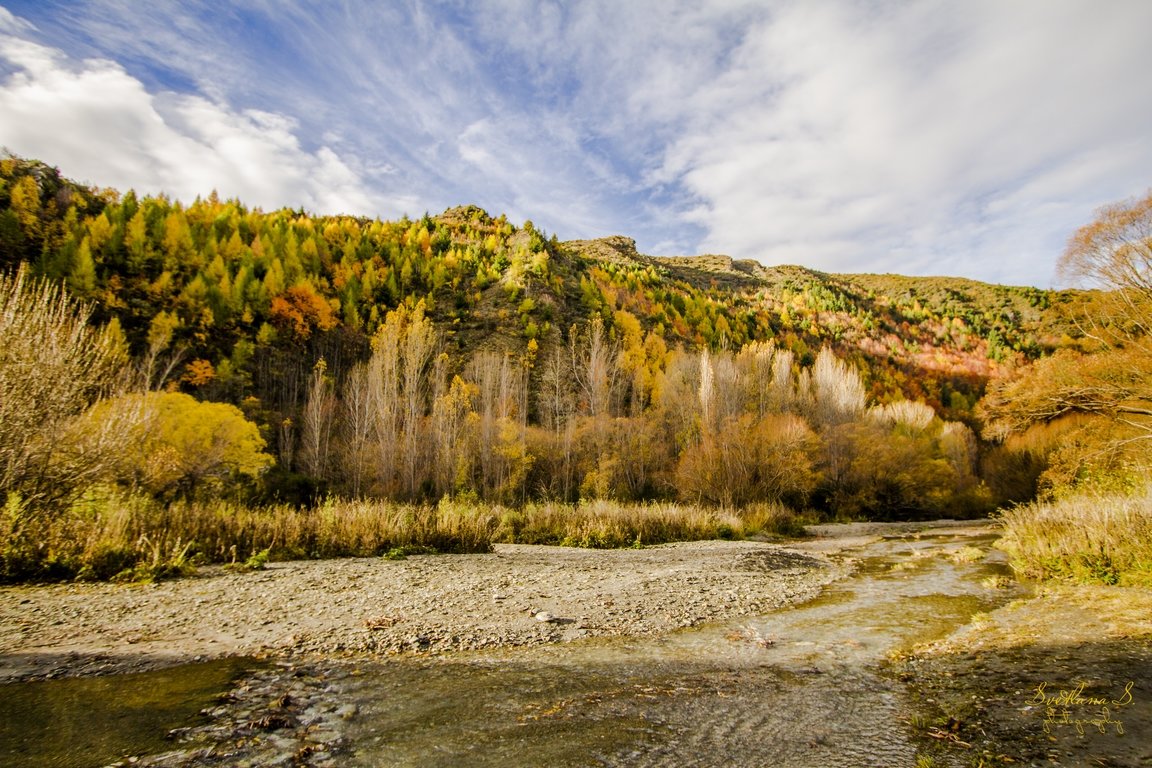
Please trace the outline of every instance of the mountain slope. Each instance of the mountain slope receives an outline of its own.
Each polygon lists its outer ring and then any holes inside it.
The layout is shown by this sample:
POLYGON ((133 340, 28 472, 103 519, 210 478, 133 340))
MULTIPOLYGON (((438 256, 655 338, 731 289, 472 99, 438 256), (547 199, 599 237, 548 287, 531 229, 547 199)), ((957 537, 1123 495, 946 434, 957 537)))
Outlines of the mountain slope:
POLYGON ((768 267, 719 255, 660 258, 639 254, 629 237, 561 242, 526 223, 520 227, 471 205, 437 215, 391 222, 284 210, 266 212, 214 196, 188 204, 77 185, 42 163, 10 157, 0 161, 0 268, 28 260, 41 275, 64 281, 72 292, 96 303, 98 319, 117 322, 137 355, 163 342, 180 351, 179 386, 203 397, 241 403, 270 432, 300 409, 306 379, 321 357, 337 380, 368 353, 369 340, 392 307, 421 301, 447 341, 452 366, 460 371, 477 351, 544 354, 567 343, 572 328, 597 315, 616 337, 659 338, 666 347, 738 349, 746 343, 771 339, 807 366, 825 344, 863 370, 873 400, 923 399, 948 418, 967 420, 987 381, 1069 340, 1064 308, 1080 300, 1078 293, 990 285, 964 279, 827 274, 797 266, 768 267))

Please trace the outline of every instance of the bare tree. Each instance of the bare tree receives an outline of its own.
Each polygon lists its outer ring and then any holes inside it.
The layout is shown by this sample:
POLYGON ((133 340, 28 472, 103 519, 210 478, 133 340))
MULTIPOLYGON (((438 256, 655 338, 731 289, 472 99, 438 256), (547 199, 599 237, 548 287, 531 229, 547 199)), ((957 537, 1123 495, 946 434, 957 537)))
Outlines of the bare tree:
POLYGON ((713 420, 714 412, 714 381, 715 377, 710 354, 706 348, 699 352, 700 380, 698 392, 698 397, 702 430, 705 436, 710 435, 714 430, 713 420))
POLYGON ((899 426, 910 432, 921 433, 928 429, 936 421, 937 415, 932 407, 921 401, 900 400, 890 403, 874 406, 868 410, 867 414, 869 418, 878 423, 890 426, 899 426))
POLYGON ((476 411, 478 418, 478 457, 482 486, 487 494, 499 496, 511 493, 517 480, 523 477, 521 460, 525 453, 526 404, 524 398, 527 371, 509 355, 492 352, 482 352, 475 356, 469 365, 468 376, 476 385, 476 411))
POLYGON ((575 411, 575 400, 572 388, 572 379, 570 362, 566 360, 560 347, 555 347, 550 354, 546 356, 542 364, 538 397, 540 417, 545 427, 558 435, 570 421, 575 411))
POLYGON ((432 478, 433 447, 422 438, 426 434, 433 400, 443 388, 434 379, 442 374, 443 366, 437 364, 438 336, 421 303, 412 309, 402 306, 390 312, 372 340, 373 353, 366 365, 354 367, 345 384, 344 397, 345 447, 353 462, 353 492, 360 493, 369 473, 374 476, 376 490, 386 495, 414 498, 421 493, 425 480, 432 478))
POLYGON ((308 393, 301 419, 301 432, 299 461, 303 470, 314 478, 327 479, 330 454, 330 446, 336 409, 336 401, 331 380, 326 374, 326 363, 322 357, 316 364, 309 381, 308 393))
POLYGON ((379 490, 388 495, 398 493, 397 477, 400 463, 401 417, 400 385, 401 379, 401 350, 402 316, 397 312, 390 312, 372 340, 373 352, 368 364, 366 381, 372 425, 371 441, 374 457, 372 468, 379 490))
POLYGON ((830 347, 823 347, 819 353, 810 373, 810 391, 811 397, 810 418, 817 426, 828 426, 856 421, 864 412, 866 403, 866 392, 859 375, 853 367, 835 357, 830 347))
POLYGON ((538 396, 538 406, 544 426, 551 431, 553 444, 559 453, 559 467, 555 478, 551 479, 560 498, 569 498, 574 490, 574 450, 576 402, 572 384, 571 364, 560 347, 555 347, 542 363, 538 396))
POLYGON ((410 499, 419 494, 423 479, 429 472, 431 452, 421 438, 426 432, 426 419, 431 409, 430 401, 436 387, 433 383, 439 340, 431 321, 424 315, 424 304, 422 300, 409 315, 403 333, 402 369, 402 451, 404 491, 410 499))
POLYGON ((797 397, 797 386, 793 370, 795 359, 794 355, 790 350, 778 349, 774 353, 771 390, 773 406, 781 412, 787 412, 795 408, 797 397))
POLYGON ((343 464, 350 475, 351 489, 354 496, 359 497, 363 492, 370 468, 369 453, 375 427, 375 421, 373 409, 374 399, 371 389, 370 367, 362 362, 354 366, 348 375, 343 388, 342 411, 342 432, 343 464))
POLYGON ((572 328, 569 346, 574 380, 582 397, 582 403, 586 413, 594 418, 609 415, 612 395, 619 372, 620 344, 608 337, 600 317, 596 316, 588 323, 583 334, 572 328))

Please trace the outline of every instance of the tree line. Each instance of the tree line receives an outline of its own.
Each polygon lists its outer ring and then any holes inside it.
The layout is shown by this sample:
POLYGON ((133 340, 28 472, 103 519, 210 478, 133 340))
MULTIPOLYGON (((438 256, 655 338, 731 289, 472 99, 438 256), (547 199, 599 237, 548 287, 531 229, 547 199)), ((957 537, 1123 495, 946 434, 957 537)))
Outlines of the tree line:
MULTIPOLYGON (((212 195, 191 205, 74 185, 41 164, 9 157, 0 162, 0 260, 10 272, 7 334, 23 337, 6 359, 4 431, 17 435, 5 447, 6 493, 41 494, 41 489, 82 487, 47 480, 77 456, 96 457, 121 423, 150 460, 112 462, 91 474, 166 499, 212 492, 309 503, 326 494, 419 501, 452 496, 510 504, 536 499, 676 500, 732 506, 769 498, 842 516, 900 517, 980 512, 1084 476, 1089 433, 1076 427, 1076 439, 1051 438, 1084 421, 1130 448, 1144 416, 1138 394, 1144 327, 1121 312, 1144 300, 1130 290, 1070 296, 951 283, 904 285, 896 278, 785 280, 775 292, 688 260, 663 264, 630 255, 588 259, 527 224, 520 228, 473 207, 397 222, 260 211, 212 195), (17 366, 39 366, 34 315, 81 319, 59 333, 100 351, 95 380, 70 393, 31 389, 17 366), (1082 378, 1099 367, 1094 394, 1113 398, 1097 404, 1068 385, 1061 408, 1041 408, 1061 376, 1082 378), (1063 302, 1071 325, 1052 324, 1050 304, 1063 302), (1058 347, 1066 350, 1030 368, 1027 360, 1058 347), (984 310, 971 298, 983 290, 990 297, 984 310), (213 424, 208 438, 187 424, 213 424), (992 394, 977 408, 989 380, 992 394)), ((1083 265, 1102 235, 1066 262, 1083 265)), ((1128 449, 1109 465, 1132 460, 1128 449)))

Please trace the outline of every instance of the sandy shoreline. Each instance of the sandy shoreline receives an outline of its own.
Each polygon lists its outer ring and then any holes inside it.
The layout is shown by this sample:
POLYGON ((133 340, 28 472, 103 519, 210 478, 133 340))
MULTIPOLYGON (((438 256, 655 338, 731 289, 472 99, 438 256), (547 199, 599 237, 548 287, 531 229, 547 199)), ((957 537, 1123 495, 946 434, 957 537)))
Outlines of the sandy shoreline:
POLYGON ((848 567, 828 557, 814 541, 793 547, 757 542, 704 541, 656 546, 637 550, 592 550, 526 545, 498 545, 494 553, 479 555, 421 555, 402 560, 370 558, 272 563, 264 572, 238 573, 207 567, 194 577, 148 585, 68 584, 0 588, 0 681, 135 671, 176 663, 230 656, 357 652, 379 654, 424 653, 560 642, 595 636, 655 634, 707 622, 760 613, 813 596, 825 584, 846 574, 848 567), (553 615, 553 621, 538 621, 540 611, 553 615))

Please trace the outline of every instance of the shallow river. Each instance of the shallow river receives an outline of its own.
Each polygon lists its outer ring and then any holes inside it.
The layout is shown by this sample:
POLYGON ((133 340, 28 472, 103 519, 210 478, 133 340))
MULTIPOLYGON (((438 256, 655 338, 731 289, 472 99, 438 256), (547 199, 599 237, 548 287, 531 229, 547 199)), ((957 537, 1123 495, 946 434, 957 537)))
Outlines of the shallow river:
MULTIPOLYGON (((339 716, 324 721, 342 746, 335 756, 326 747, 302 758, 319 765, 388 766, 848 766, 916 764, 904 686, 882 672, 883 661, 904 647, 943 635, 1017 595, 994 586, 993 580, 1008 573, 1002 554, 990 548, 992 537, 977 530, 942 528, 912 537, 887 538, 847 554, 860 560, 855 575, 827 587, 816 600, 758 617, 683 631, 656 639, 598 640, 498 652, 460 654, 443 659, 331 662, 310 685, 340 704, 339 716)), ((97 753, 76 744, 86 758, 61 758, 80 729, 61 727, 55 734, 37 730, 34 741, 46 745, 43 754, 23 743, 19 765, 104 765, 119 755, 175 749, 139 743, 142 730, 160 739, 168 728, 189 724, 186 712, 160 724, 126 713, 121 721, 106 716, 97 753), (116 744, 117 728, 126 741, 116 744)), ((2 702, 0 742, 12 745, 26 712, 63 712, 60 699, 92 697, 78 707, 115 708, 117 683, 138 690, 140 679, 106 678, 100 690, 87 691, 92 681, 52 681, 18 686, 25 701, 16 708, 2 702)), ((205 706, 211 701, 185 683, 171 697, 205 706)), ((203 668, 220 691, 220 666, 203 668)), ((162 676, 146 683, 153 691, 164 688, 162 676)))

